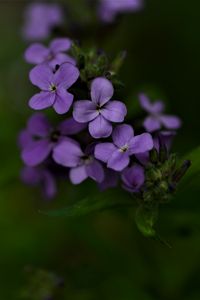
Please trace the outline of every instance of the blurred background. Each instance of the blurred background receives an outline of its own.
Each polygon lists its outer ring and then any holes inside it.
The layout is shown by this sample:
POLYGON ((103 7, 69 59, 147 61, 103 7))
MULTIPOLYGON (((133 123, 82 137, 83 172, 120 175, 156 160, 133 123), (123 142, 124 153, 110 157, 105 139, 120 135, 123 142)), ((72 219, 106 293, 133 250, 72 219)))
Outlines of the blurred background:
MULTIPOLYGON (((7 1, 0 1, 0 141, 1 164, 0 171, 0 234, 1 238, 0 255, 0 298, 10 300, 21 299, 21 295, 29 288, 31 270, 35 270, 39 283, 48 281, 45 276, 52 272, 64 280, 64 285, 59 288, 57 299, 90 300, 106 299, 125 300, 149 300, 154 299, 173 300, 200 300, 200 263, 199 256, 200 250, 199 183, 188 189, 180 191, 169 204, 161 208, 158 224, 159 231, 173 247, 170 249, 158 242, 144 238, 138 231, 133 220, 126 211, 109 211, 78 218, 54 218, 42 215, 38 211, 64 207, 73 199, 79 199, 92 191, 98 193, 90 182, 75 188, 64 182, 60 187, 61 191, 55 200, 50 203, 43 200, 38 190, 26 186, 19 180, 19 173, 22 166, 16 142, 18 132, 25 126, 27 118, 32 114, 26 103, 33 93, 33 89, 28 79, 29 66, 23 61, 23 53, 27 46, 21 36, 24 8, 30 1, 7 1), (46 270, 41 275, 38 270, 46 270)), ((183 121, 183 126, 175 140, 174 151, 183 155, 199 145, 200 124, 199 119, 200 103, 199 99, 200 39, 199 23, 200 15, 200 3, 196 0, 187 1, 175 0, 146 0, 144 9, 139 12, 121 16, 115 24, 101 29, 105 36, 98 41, 98 45, 113 56, 122 50, 127 50, 127 57, 121 70, 120 77, 125 84, 124 99, 133 116, 138 111, 137 92, 145 90, 151 95, 162 98, 166 102, 168 112, 179 115, 183 121)), ((80 24, 87 22, 88 12, 81 0, 55 1, 54 2, 72 6, 74 16, 80 17, 80 24)), ((87 29, 82 42, 89 46, 97 42, 95 31, 87 29)), ((22 299, 43 299, 38 296, 36 289, 32 288, 31 294, 22 299)))

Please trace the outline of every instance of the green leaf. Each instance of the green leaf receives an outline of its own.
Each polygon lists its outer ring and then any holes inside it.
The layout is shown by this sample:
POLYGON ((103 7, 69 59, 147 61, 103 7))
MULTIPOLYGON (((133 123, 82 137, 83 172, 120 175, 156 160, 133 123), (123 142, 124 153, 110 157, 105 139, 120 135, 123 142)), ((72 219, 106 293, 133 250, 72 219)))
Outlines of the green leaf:
POLYGON ((92 197, 88 197, 73 204, 65 208, 64 208, 57 210, 46 212, 41 211, 41 213, 46 214, 46 215, 55 217, 60 216, 65 216, 70 217, 81 216, 86 215, 93 212, 97 212, 109 209, 121 207, 126 207, 133 206, 134 202, 133 199, 121 196, 117 196, 117 197, 110 193, 106 193, 104 194, 100 193, 99 195, 95 195, 92 197))
POLYGON ((156 232, 154 228, 155 223, 157 218, 158 211, 157 207, 151 208, 149 208, 143 205, 142 205, 138 207, 135 214, 135 221, 137 226, 139 230, 144 236, 149 237, 156 237, 156 232))

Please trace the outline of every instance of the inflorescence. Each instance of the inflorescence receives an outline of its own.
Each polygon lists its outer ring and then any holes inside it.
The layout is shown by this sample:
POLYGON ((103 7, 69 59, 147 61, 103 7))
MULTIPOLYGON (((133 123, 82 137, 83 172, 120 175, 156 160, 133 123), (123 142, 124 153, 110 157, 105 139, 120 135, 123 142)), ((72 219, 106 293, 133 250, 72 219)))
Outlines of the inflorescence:
MULTIPOLYGON (((68 38, 54 38, 47 47, 40 43, 35 43, 29 46, 25 53, 26 62, 35 65, 29 74, 30 82, 38 88, 38 92, 29 101, 29 107, 35 111, 51 108, 60 116, 61 122, 54 127, 43 112, 36 112, 28 120, 26 129, 21 132, 19 138, 19 144, 21 151, 21 157, 25 165, 21 174, 24 182, 33 186, 40 185, 45 196, 49 199, 55 197, 57 190, 56 181, 60 178, 69 178, 72 184, 77 185, 89 178, 97 182, 98 186, 102 189, 116 186, 120 184, 122 188, 134 195, 137 200, 148 207, 156 206, 169 200, 184 172, 190 164, 186 161, 183 166, 177 168, 177 160, 176 155, 170 153, 172 140, 181 125, 180 119, 175 116, 164 114, 164 105, 162 101, 151 102, 147 95, 139 94, 139 101, 143 110, 148 114, 144 120, 141 128, 135 128, 131 125, 126 123, 127 109, 125 104, 122 100, 117 98, 116 87, 117 72, 112 68, 112 64, 104 52, 93 49, 85 52, 78 45, 68 38)), ((55 22, 60 23, 63 17, 58 7, 54 7, 52 16, 52 7, 49 6, 49 16, 42 20, 44 29, 37 33, 42 38, 53 24, 48 23, 49 18, 55 22)), ((25 33, 34 39, 34 21, 41 28, 37 21, 35 4, 32 8, 32 23, 27 26, 25 33)), ((111 20, 121 8, 115 6, 109 16, 111 20)), ((101 10, 102 11, 109 1, 102 1, 101 10)), ((40 15, 45 8, 40 7, 40 15)), ((110 5, 114 5, 114 1, 110 1, 110 5)))

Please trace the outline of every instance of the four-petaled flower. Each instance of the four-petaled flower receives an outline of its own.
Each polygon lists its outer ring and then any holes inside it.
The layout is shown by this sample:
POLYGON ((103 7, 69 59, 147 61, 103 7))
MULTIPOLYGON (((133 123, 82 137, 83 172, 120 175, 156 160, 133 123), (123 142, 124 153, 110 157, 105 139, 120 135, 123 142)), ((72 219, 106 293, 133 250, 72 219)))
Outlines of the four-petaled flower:
POLYGON ((141 188, 144 184, 145 180, 145 175, 144 168, 137 164, 136 164, 131 167, 127 168, 123 171, 121 176, 123 184, 123 188, 130 192, 135 193, 139 192, 141 188))
POLYGON ((129 125, 124 124, 122 125, 118 125, 114 130, 112 135, 113 143, 101 143, 96 145, 95 152, 95 157, 103 162, 107 163, 107 167, 113 169, 117 171, 121 171, 127 167, 130 161, 130 157, 134 154, 142 153, 151 150, 153 147, 153 139, 149 133, 144 133, 135 137, 133 128, 129 125))
POLYGON ((91 100, 82 100, 75 102, 74 106, 73 115, 74 119, 78 122, 83 123, 89 123, 89 131, 92 137, 97 138, 105 138, 110 136, 112 132, 112 126, 111 122, 118 123, 123 122, 126 115, 127 111, 125 104, 119 101, 114 100, 110 100, 114 94, 114 90, 111 82, 103 77, 99 77, 92 81, 91 88, 91 100))
POLYGON ((143 0, 100 0, 99 10, 98 8, 99 15, 102 21, 107 22, 113 22, 117 14, 122 13, 124 13, 136 11, 142 8, 143 6, 143 0))
POLYGON ((164 112, 164 103, 161 101, 157 101, 153 103, 151 103, 148 97, 144 94, 140 94, 139 96, 140 104, 143 109, 150 114, 144 121, 143 125, 145 129, 149 132, 153 132, 162 128, 162 126, 169 130, 175 130, 181 127, 181 120, 176 116, 170 115, 166 115, 162 112, 164 112))
POLYGON ((74 59, 68 55, 64 53, 63 53, 71 48, 71 40, 67 38, 58 38, 53 40, 50 44, 48 48, 43 45, 39 43, 35 43, 28 47, 26 51, 25 52, 25 59, 28 63, 35 64, 48 63, 53 69, 58 65, 63 64, 61 63, 67 62, 71 63, 75 65, 76 64, 74 59))
POLYGON ((30 107, 36 110, 41 110, 53 106, 54 110, 59 114, 63 114, 67 112, 70 108, 72 104, 74 96, 66 90, 69 88, 76 82, 79 76, 79 70, 75 66, 70 63, 63 63, 55 73, 52 70, 47 64, 42 64, 35 67, 31 70, 30 74, 30 78, 31 82, 42 90, 40 93, 35 95, 30 99, 29 104, 30 107))
POLYGON ((54 161, 61 165, 65 167, 70 167, 69 175, 70 179, 73 184, 78 184, 82 182, 89 177, 90 178, 98 182, 102 182, 104 179, 104 171, 101 163, 96 160, 93 155, 90 147, 83 152, 79 144, 75 141, 67 140, 62 142, 54 148, 54 152, 53 155, 54 161))
POLYGON ((56 145, 60 143, 64 139, 70 139, 66 136, 75 134, 79 132, 83 129, 83 124, 78 123, 72 118, 68 119, 64 121, 59 124, 56 129, 52 128, 46 116, 41 113, 35 113, 29 120, 27 124, 27 128, 20 133, 19 138, 19 145, 22 151, 21 155, 22 159, 26 165, 31 166, 36 166, 43 162, 50 154, 53 150, 56 145))
POLYGON ((23 30, 23 35, 25 39, 30 40, 41 40, 47 38, 50 34, 52 29, 57 26, 61 24, 63 21, 63 12, 60 6, 56 4, 44 3, 31 3, 31 4, 27 6, 25 13, 25 22, 23 30))

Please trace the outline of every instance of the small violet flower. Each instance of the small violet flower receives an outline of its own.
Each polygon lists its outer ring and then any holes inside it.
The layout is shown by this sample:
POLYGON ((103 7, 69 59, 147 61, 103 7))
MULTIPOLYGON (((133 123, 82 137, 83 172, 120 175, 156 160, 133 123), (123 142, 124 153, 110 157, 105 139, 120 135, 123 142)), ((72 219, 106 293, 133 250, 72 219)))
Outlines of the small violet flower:
POLYGON ((137 164, 136 164, 131 167, 127 168, 123 171, 121 176, 123 184, 123 188, 132 193, 136 193, 140 191, 141 188, 144 184, 145 180, 145 175, 144 168, 137 164))
POLYGON ((79 132, 83 129, 83 125, 77 122, 72 118, 66 120, 60 123, 60 125, 55 129, 51 126, 46 116, 41 113, 35 113, 29 120, 27 124, 27 128, 20 133, 19 138, 19 145, 21 149, 21 156, 23 161, 26 165, 31 167, 36 166, 43 162, 50 154, 53 150, 56 145, 60 143, 64 139, 70 139, 66 136, 75 134, 79 132))
POLYGON ((54 175, 46 168, 42 166, 43 167, 30 167, 26 166, 22 169, 21 173, 21 177, 22 181, 26 184, 34 187, 37 186, 41 186, 44 197, 50 200, 51 199, 55 197, 57 193, 57 189, 56 182, 54 175))
POLYGON ((143 7, 143 0, 100 0, 99 9, 99 15, 102 21, 107 22, 113 22, 118 13, 124 13, 131 12, 139 10, 143 7))
POLYGON ((74 96, 66 90, 69 88, 76 82, 79 76, 79 70, 75 66, 70 63, 63 63, 55 73, 52 70, 47 64, 42 64, 35 67, 31 70, 30 75, 30 80, 33 84, 41 89, 40 93, 33 96, 30 100, 29 105, 32 109, 39 110, 47 108, 53 106, 54 110, 59 114, 63 114, 67 112, 70 108, 72 104, 74 96))
POLYGON ((67 38, 58 38, 53 40, 50 44, 48 48, 43 45, 39 43, 35 43, 28 47, 26 51, 25 52, 25 59, 28 63, 35 64, 48 63, 53 69, 58 65, 63 64, 61 63, 67 62, 71 63, 75 65, 76 64, 74 59, 68 55, 64 53, 63 53, 71 48, 71 40, 67 38))
POLYGON ((121 171, 127 167, 130 161, 130 157, 134 154, 142 153, 151 150, 153 147, 153 141, 151 135, 148 133, 144 133, 135 137, 133 128, 129 125, 124 124, 122 125, 118 125, 114 130, 112 135, 113 143, 101 143, 95 146, 95 157, 103 162, 107 163, 107 167, 112 169, 116 171, 121 171))
POLYGON ((100 183, 104 180, 104 171, 101 163, 96 160, 93 155, 90 147, 88 147, 84 153, 79 145, 76 141, 68 140, 62 142, 55 147, 53 155, 54 161, 63 166, 71 168, 69 172, 70 181, 74 184, 78 184, 82 182, 88 178, 88 177, 100 183))
POLYGON ((31 4, 27 6, 25 13, 25 21, 23 31, 23 35, 26 40, 40 40, 48 38, 53 28, 58 26, 62 24, 63 22, 63 12, 60 6, 56 4, 44 3, 31 3, 31 4))
POLYGON ((91 85, 91 100, 82 100, 75 102, 74 106, 73 115, 74 119, 78 122, 83 123, 89 123, 89 131, 92 137, 97 138, 105 138, 110 136, 112 132, 112 122, 117 123, 123 122, 126 115, 127 111, 125 104, 119 101, 114 100, 110 100, 114 94, 114 90, 111 82, 103 77, 99 77, 94 79, 91 85))
POLYGON ((164 103, 161 101, 157 101, 153 103, 151 103, 148 97, 144 94, 140 94, 139 96, 140 104, 143 109, 150 114, 145 120, 143 124, 145 129, 149 132, 153 132, 162 128, 162 126, 169 130, 175 130, 181 127, 181 120, 176 116, 163 114, 164 110, 164 103))

